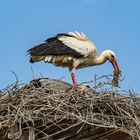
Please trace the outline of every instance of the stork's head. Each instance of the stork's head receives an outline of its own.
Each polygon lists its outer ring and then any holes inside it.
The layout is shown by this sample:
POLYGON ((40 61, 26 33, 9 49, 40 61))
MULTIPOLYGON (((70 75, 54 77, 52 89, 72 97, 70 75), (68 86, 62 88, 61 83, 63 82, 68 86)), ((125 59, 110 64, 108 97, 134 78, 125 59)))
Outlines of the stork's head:
POLYGON ((112 63, 110 64, 112 64, 115 71, 119 71, 118 72, 121 76, 121 71, 120 70, 117 62, 115 53, 114 52, 110 50, 106 50, 105 52, 106 56, 106 59, 112 63))

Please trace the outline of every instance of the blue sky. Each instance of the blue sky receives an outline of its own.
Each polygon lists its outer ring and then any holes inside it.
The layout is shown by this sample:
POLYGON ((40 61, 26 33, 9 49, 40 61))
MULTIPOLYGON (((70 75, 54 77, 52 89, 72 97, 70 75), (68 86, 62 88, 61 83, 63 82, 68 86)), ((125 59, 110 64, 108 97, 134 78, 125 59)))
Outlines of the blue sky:
MULTIPOLYGON (((15 72, 18 76, 19 80, 23 82, 23 83, 27 83, 34 78, 41 77, 41 73, 45 77, 53 78, 58 79, 65 76, 64 80, 71 83, 71 79, 68 70, 69 69, 57 68, 49 64, 46 64, 42 62, 34 64, 33 65, 29 63, 29 58, 26 51, 33 46, 43 42, 46 38, 51 37, 58 33, 65 33, 71 31, 77 31, 85 33, 94 43, 97 47, 99 53, 106 49, 111 49, 116 53, 118 62, 122 71, 122 75, 126 77, 124 81, 120 83, 121 89, 133 89, 139 92, 140 90, 140 53, 140 0, 68 0, 70 1, 62 0, 11 0, 0 0, 0 46, 1 50, 0 57, 0 64, 1 68, 0 77, 0 89, 4 88, 15 81, 15 77, 10 71, 15 72), (31 69, 33 69, 33 75, 31 69)), ((79 83, 86 81, 92 80, 95 74, 100 76, 103 74, 109 74, 113 72, 112 65, 108 61, 106 64, 94 67, 87 68, 76 71, 76 76, 79 83)))

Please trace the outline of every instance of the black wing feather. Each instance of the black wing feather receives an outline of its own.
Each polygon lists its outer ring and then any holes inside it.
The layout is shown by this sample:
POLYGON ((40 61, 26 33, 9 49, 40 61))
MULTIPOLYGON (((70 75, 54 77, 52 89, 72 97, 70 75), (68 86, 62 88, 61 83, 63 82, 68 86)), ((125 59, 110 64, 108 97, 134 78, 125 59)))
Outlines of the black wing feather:
POLYGON ((63 36, 68 36, 73 37, 73 36, 66 34, 57 34, 55 37, 49 38, 46 40, 45 41, 45 42, 30 49, 28 51, 31 56, 40 56, 55 55, 68 55, 78 58, 82 57, 83 55, 71 48, 64 44, 59 40, 58 41, 58 37, 63 36))

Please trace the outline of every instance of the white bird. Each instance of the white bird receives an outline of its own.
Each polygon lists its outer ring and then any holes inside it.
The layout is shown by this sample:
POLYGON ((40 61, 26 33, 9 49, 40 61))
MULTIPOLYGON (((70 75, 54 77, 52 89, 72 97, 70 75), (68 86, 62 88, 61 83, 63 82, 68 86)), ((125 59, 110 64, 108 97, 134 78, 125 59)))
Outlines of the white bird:
POLYGON ((104 51, 98 56, 97 52, 96 47, 88 38, 85 34, 77 32, 70 32, 66 34, 57 34, 55 37, 49 38, 43 43, 39 45, 35 46, 27 51, 30 55, 31 57, 30 62, 32 63, 37 62, 43 60, 48 63, 54 64, 56 66, 68 67, 71 73, 71 75, 74 86, 77 86, 78 84, 77 82, 74 74, 75 70, 76 69, 88 67, 105 63, 107 60, 113 64, 114 70, 120 71, 119 72, 120 75, 121 73, 121 72, 118 65, 116 60, 116 56, 114 52, 110 50, 106 50, 104 51))

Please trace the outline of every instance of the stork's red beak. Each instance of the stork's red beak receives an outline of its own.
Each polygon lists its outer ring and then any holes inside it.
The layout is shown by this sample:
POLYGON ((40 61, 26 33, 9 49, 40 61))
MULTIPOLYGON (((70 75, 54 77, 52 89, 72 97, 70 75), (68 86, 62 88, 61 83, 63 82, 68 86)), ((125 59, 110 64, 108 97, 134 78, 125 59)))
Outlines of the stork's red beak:
POLYGON ((121 77, 121 72, 117 63, 116 59, 114 58, 112 58, 108 60, 112 63, 112 64, 114 68, 114 75, 113 73, 114 79, 113 77, 112 83, 114 86, 118 86, 119 74, 121 77))
POLYGON ((110 62, 111 62, 113 66, 115 71, 119 71, 118 72, 121 77, 121 70, 119 68, 117 61, 114 59, 110 60, 110 62))

